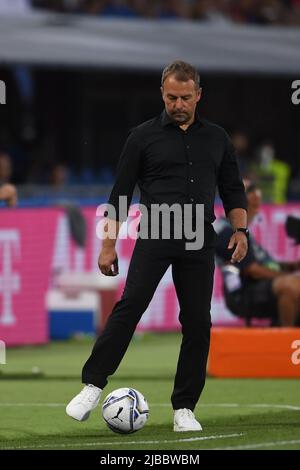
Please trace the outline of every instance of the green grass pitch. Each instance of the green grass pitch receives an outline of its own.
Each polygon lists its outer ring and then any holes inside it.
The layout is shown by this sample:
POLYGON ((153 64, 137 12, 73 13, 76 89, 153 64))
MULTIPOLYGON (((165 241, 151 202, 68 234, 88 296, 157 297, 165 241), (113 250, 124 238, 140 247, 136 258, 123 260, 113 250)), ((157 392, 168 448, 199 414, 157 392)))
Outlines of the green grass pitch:
POLYGON ((80 375, 82 365, 89 355, 93 342, 89 339, 55 342, 45 346, 14 348, 7 350, 7 365, 0 365, 0 449, 58 449, 137 450, 260 449, 300 449, 300 403, 299 380, 277 380, 224 379, 208 378, 206 386, 195 412, 203 427, 203 432, 185 433, 174 433, 172 429, 173 414, 170 401, 180 342, 180 334, 148 334, 140 336, 135 336, 119 369, 103 392, 103 398, 111 391, 120 387, 130 386, 141 391, 149 402, 150 412, 149 420, 144 428, 136 433, 119 436, 108 429, 102 419, 100 405, 92 414, 88 421, 81 423, 74 421, 65 414, 65 406, 72 397, 81 390, 80 375))

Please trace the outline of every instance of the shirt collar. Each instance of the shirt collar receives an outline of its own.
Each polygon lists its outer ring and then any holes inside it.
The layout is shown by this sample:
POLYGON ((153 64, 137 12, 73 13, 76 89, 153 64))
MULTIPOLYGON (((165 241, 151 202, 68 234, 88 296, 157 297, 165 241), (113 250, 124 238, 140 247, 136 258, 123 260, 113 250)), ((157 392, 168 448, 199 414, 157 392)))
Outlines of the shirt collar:
MULTIPOLYGON (((165 108, 161 114, 161 123, 163 127, 170 126, 179 127, 171 118, 167 113, 165 108)), ((196 110, 195 115, 195 119, 193 123, 190 127, 195 125, 199 126, 203 126, 204 124, 200 117, 198 112, 196 110)))

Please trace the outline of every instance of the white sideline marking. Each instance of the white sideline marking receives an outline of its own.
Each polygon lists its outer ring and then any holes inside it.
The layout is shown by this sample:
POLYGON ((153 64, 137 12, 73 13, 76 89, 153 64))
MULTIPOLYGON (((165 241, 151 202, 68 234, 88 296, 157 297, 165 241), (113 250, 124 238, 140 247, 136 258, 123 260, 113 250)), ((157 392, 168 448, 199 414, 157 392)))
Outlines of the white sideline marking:
MULTIPOLYGON (((205 403, 201 403, 203 404, 199 404, 199 408, 206 407, 211 407, 232 408, 248 407, 259 408, 277 408, 281 409, 300 410, 300 405, 278 404, 266 404, 262 403, 256 404, 251 404, 243 403, 245 404, 233 403, 210 403, 212 404, 205 403)), ((152 404, 150 403, 151 406, 158 407, 167 407, 171 405, 167 404, 152 404)))
POLYGON ((211 449, 212 450, 239 450, 254 449, 264 447, 272 447, 281 445, 300 444, 300 440, 287 440, 285 441, 276 441, 261 443, 245 445, 235 446, 222 447, 211 449))
MULTIPOLYGON (((274 408, 281 409, 296 410, 296 411, 300 410, 300 405, 278 404, 266 404, 262 403, 254 404, 249 404, 227 403, 215 403, 209 404, 205 403, 199 405, 199 408, 206 407, 234 408, 248 407, 249 408, 274 408)), ((0 402, 0 407, 45 407, 64 407, 68 403, 24 403, 0 402)), ((150 407, 167 407, 171 408, 171 404, 165 403, 150 403, 150 407)))
MULTIPOLYGON (((211 404, 204 403, 200 404, 199 403, 199 408, 206 407, 211 407, 232 408, 248 407, 259 408, 277 408, 281 409, 300 410, 300 405, 278 404, 263 404, 265 403, 259 404, 252 404, 224 403, 213 403, 211 404)), ((152 404, 150 403, 151 406, 156 407, 167 407, 171 405, 167 404, 152 404)))
POLYGON ((135 441, 125 441, 99 442, 77 443, 57 444, 49 443, 49 444, 34 446, 20 446, 4 447, 0 448, 1 450, 16 449, 20 450, 23 449, 33 449, 52 447, 62 447, 72 447, 95 446, 120 445, 125 445, 154 444, 160 444, 175 443, 188 442, 209 440, 218 439, 224 439, 228 438, 239 437, 245 433, 235 433, 235 434, 203 436, 204 437, 196 437, 179 439, 169 440, 135 441))
POLYGON ((0 407, 23 407, 62 407, 67 405, 63 403, 62 403, 0 403, 0 407))

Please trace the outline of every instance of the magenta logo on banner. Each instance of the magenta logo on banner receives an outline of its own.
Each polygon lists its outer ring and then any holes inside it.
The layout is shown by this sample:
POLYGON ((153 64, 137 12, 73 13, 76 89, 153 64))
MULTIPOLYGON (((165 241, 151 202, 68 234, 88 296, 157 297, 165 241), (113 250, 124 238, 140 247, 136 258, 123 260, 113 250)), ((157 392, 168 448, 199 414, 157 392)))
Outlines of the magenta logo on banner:
POLYGON ((0 80, 0 104, 6 104, 6 86, 4 81, 0 80))
POLYGON ((6 349, 5 342, 0 340, 0 364, 6 364, 6 349))
POLYGON ((11 325, 15 323, 16 319, 13 310, 12 299, 14 294, 20 291, 20 278, 19 274, 15 273, 13 269, 13 263, 14 257, 19 255, 20 249, 20 240, 19 231, 15 230, 0 230, 0 258, 2 266, 2 273, 0 270, 0 300, 2 296, 2 310, 0 307, 0 324, 5 325, 11 325))

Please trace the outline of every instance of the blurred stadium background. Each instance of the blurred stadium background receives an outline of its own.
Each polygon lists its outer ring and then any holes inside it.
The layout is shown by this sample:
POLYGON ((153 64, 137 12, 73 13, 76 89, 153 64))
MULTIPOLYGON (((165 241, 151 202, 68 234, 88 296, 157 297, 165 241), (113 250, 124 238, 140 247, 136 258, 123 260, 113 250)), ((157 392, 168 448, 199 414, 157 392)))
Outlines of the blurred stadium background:
MULTIPOLYGON (((96 333, 101 331, 112 306, 122 290, 134 242, 130 240, 119 240, 120 275, 116 278, 106 278, 97 272, 97 262, 100 244, 96 234, 96 207, 106 201, 114 180, 119 153, 130 128, 160 112, 162 107, 159 89, 162 67, 178 57, 196 65, 200 71, 203 94, 199 110, 204 117, 221 125, 230 133, 236 147, 243 176, 253 178, 262 189, 264 205, 259 219, 253 223, 252 232, 279 261, 300 259, 300 248, 285 236, 284 225, 288 213, 300 216, 300 106, 292 103, 292 82, 300 79, 300 0, 294 0, 85 0, 0 0, 0 79, 6 84, 6 105, 0 105, 0 183, 12 182, 18 190, 18 207, 0 206, 0 337, 7 345, 7 363, 0 368, 1 393, 0 406, 4 416, 3 447, 37 447, 37 436, 32 430, 42 422, 49 424, 40 430, 45 448, 56 448, 56 424, 65 403, 78 388, 80 369, 96 333), (22 429, 32 406, 37 406, 36 422, 30 427, 31 437, 22 429), (46 419, 42 408, 44 394, 48 406, 46 419), (14 406, 19 402, 18 419, 14 406)), ((129 356, 111 389, 130 384, 150 396, 149 403, 158 403, 153 425, 161 426, 160 438, 166 435, 171 414, 161 413, 160 404, 168 402, 179 343, 178 304, 168 270, 140 323, 129 356), (147 356, 158 350, 157 363, 164 359, 159 369, 147 356), (138 365, 133 359, 137 355, 142 358, 138 365), (167 346, 160 352, 160 342, 167 346)), ((300 409, 295 381, 252 382, 248 389, 243 381, 214 383, 212 378, 203 401, 209 400, 204 420, 214 423, 214 431, 220 434, 227 432, 230 418, 232 430, 252 416, 253 435, 243 440, 244 446, 265 448, 258 442, 291 442, 278 447, 300 448, 292 412, 300 409), (225 408, 210 409, 214 401, 223 402, 216 389, 223 385, 225 408), (264 418, 275 431, 268 436, 259 427, 264 418), (232 416, 237 391, 241 400, 232 416), (286 434, 281 426, 285 418, 286 434)), ((224 305, 220 274, 217 269, 212 306, 213 327, 245 327, 244 321, 232 315, 224 305)), ((98 425, 95 419, 90 435, 78 436, 76 425, 63 422, 61 431, 69 448, 80 448, 82 442, 89 442, 98 425)), ((217 197, 215 214, 222 215, 222 208, 217 197)), ((104 441, 110 443, 113 437, 103 430, 104 441)), ((255 326, 268 326, 268 321, 256 321, 255 326)))

